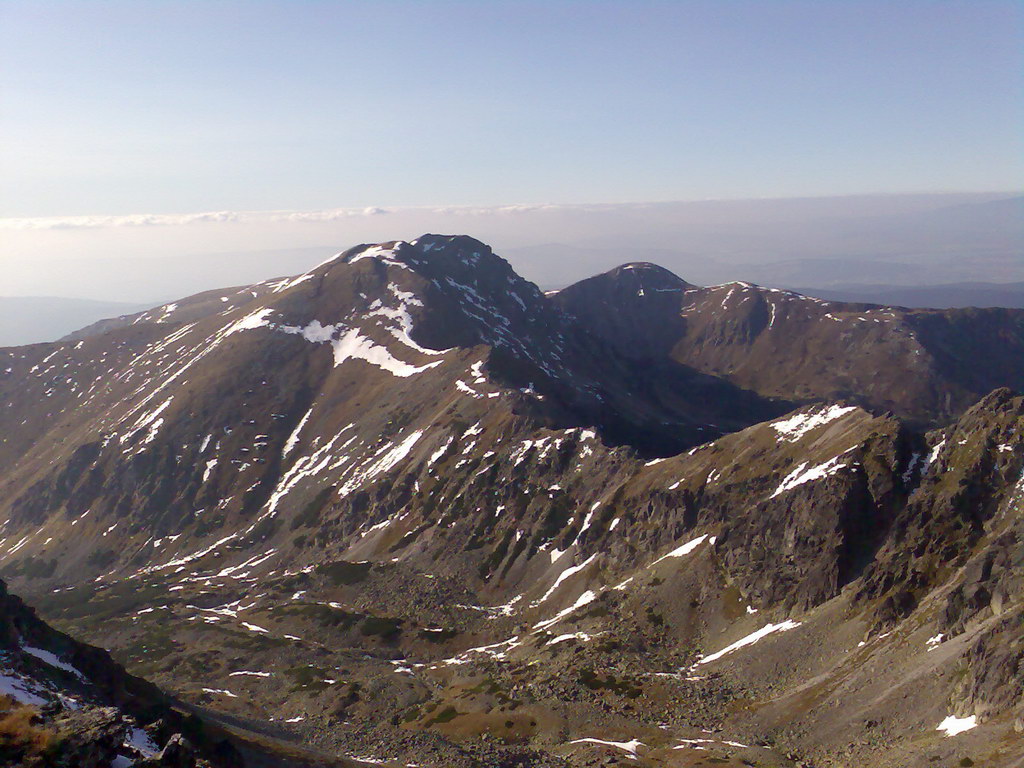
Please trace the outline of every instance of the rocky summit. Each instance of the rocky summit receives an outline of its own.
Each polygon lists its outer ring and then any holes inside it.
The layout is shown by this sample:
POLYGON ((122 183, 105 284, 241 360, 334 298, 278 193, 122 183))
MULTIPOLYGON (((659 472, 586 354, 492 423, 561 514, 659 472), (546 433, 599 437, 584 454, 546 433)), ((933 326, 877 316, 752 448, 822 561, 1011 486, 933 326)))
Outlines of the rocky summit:
POLYGON ((546 295, 478 240, 426 234, 415 240, 357 246, 296 277, 203 294, 83 329, 59 342, 0 349, 0 574, 55 630, 6 593, 0 603, 4 669, 0 753, 55 766, 50 744, 89 743, 96 765, 409 766, 448 768, 507 766, 1020 766, 1024 753, 1024 398, 1024 309, 917 310, 826 301, 741 283, 699 288, 652 264, 631 264, 546 295))

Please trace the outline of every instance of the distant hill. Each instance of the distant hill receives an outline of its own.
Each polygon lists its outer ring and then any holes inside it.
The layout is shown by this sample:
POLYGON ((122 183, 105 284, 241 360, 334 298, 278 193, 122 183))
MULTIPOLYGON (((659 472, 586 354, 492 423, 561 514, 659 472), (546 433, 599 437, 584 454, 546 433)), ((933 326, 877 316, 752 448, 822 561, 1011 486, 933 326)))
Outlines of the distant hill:
POLYGON ((1024 308, 1024 282, 997 283, 971 282, 934 285, 912 286, 900 286, 871 284, 838 286, 833 288, 794 288, 797 292, 830 301, 861 302, 917 308, 997 307, 1024 308))
POLYGON ((0 297, 0 346, 14 346, 53 341, 73 331, 102 319, 135 312, 145 309, 147 305, 117 302, 43 296, 39 297, 0 297))

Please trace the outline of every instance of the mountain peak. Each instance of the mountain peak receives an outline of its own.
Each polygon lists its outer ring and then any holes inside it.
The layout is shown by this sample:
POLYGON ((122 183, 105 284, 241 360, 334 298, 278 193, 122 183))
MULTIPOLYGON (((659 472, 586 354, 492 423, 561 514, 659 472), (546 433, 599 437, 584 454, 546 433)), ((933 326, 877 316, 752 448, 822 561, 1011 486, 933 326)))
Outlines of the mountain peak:
POLYGON ((654 357, 666 354, 679 332, 682 318, 678 310, 684 293, 694 287, 665 268, 646 262, 635 262, 621 265, 611 270, 571 285, 552 295, 551 300, 564 310, 581 319, 586 327, 629 356, 654 357), (660 319, 656 327, 650 322, 653 317, 660 319))
MULTIPOLYGON (((664 267, 648 262, 632 262, 621 265, 591 279, 623 285, 636 290, 657 291, 680 291, 695 287, 664 267)), ((640 296, 646 295, 640 292, 640 296)))
POLYGON ((500 266, 510 269, 505 261, 495 255, 489 246, 474 238, 464 235, 447 235, 426 234, 409 241, 403 240, 387 241, 375 244, 362 244, 339 254, 326 263, 336 262, 354 264, 364 259, 371 258, 388 263, 413 267, 429 264, 445 264, 475 267, 500 266))

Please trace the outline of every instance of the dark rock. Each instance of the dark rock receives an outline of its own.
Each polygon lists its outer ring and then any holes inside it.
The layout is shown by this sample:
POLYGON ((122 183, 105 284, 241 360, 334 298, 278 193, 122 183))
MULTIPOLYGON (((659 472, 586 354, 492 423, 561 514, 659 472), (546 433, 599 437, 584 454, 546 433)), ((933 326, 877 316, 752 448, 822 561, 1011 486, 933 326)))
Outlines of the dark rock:
POLYGON ((157 756, 136 762, 136 768, 196 768, 197 758, 194 748, 181 734, 175 734, 170 738, 165 746, 157 756))
POLYGON ((56 765, 62 768, 108 768, 112 760, 117 756, 128 728, 119 711, 113 708, 89 708, 84 710, 68 711, 52 722, 60 737, 51 750, 56 765))

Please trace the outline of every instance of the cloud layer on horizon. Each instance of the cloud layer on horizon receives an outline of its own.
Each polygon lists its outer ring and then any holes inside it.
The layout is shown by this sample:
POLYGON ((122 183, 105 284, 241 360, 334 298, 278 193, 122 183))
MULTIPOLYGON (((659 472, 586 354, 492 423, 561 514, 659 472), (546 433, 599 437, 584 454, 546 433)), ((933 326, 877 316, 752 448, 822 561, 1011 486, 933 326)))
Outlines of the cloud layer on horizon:
POLYGON ((893 195, 644 203, 328 208, 306 210, 218 211, 177 214, 105 215, 0 219, 0 273, 4 295, 50 295, 129 301, 169 300, 207 288, 239 284, 300 272, 329 255, 357 244, 414 238, 425 233, 468 234, 489 244, 524 276, 544 286, 560 286, 631 260, 655 262, 700 285, 739 279, 782 287, 828 286, 859 281, 900 285, 971 280, 1006 282, 1024 280, 1020 203, 1010 193, 993 194, 893 195))
POLYGON ((303 211, 215 211, 179 214, 157 214, 91 215, 53 217, 12 217, 0 218, 0 229, 24 230, 102 229, 107 228, 174 226, 199 224, 248 223, 325 223, 393 214, 408 213, 445 216, 481 216, 562 210, 595 211, 613 208, 642 208, 659 203, 611 203, 607 204, 516 204, 496 206, 464 206, 378 207, 318 209, 303 211))

